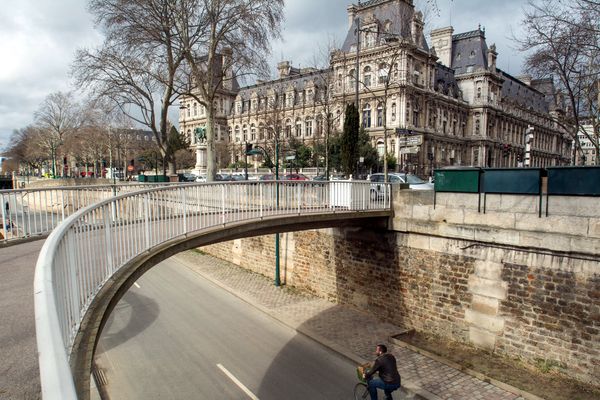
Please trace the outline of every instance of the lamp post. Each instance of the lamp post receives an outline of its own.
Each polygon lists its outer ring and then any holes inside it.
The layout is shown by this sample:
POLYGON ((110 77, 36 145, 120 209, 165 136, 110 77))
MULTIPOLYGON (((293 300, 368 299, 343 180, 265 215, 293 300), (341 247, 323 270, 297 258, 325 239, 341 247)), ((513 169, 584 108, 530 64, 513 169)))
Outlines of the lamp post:
MULTIPOLYGON (((280 269, 280 235, 278 231, 275 235, 275 276, 274 283, 276 287, 281 286, 280 269)), ((279 140, 275 140, 275 176, 276 198, 276 208, 279 209, 279 140)), ((255 148, 250 150, 246 152, 246 155, 251 155, 262 154, 266 157, 269 164, 272 164, 269 156, 267 151, 261 146, 255 145, 255 148)))

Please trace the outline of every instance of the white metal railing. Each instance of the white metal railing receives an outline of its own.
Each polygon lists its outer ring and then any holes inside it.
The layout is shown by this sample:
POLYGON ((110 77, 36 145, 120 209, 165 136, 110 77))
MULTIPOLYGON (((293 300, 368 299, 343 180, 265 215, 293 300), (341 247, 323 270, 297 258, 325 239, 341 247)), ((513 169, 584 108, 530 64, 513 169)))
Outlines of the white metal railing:
POLYGON ((5 190, 0 191, 0 202, 3 223, 0 232, 2 236, 0 242, 8 242, 23 239, 30 237, 48 234, 63 220, 78 210, 108 198, 121 194, 153 187, 169 185, 169 183, 146 183, 142 184, 129 184, 55 187, 31 189, 5 190))
POLYGON ((389 186, 385 185, 384 196, 376 195, 370 182, 269 182, 245 182, 190 184, 148 189, 121 195, 101 201, 76 212, 70 216, 50 234, 40 253, 36 267, 34 286, 37 341, 43 399, 77 399, 69 364, 75 337, 85 314, 94 297, 112 275, 136 256, 166 241, 180 237, 184 240, 186 234, 237 222, 279 216, 390 210, 389 186))

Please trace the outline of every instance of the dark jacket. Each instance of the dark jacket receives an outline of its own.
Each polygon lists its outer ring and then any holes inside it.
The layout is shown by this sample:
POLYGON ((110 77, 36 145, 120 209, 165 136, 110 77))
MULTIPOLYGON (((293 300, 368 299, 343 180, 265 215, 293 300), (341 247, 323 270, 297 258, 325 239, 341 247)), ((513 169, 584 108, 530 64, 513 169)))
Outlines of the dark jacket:
POLYGON ((379 377, 387 384, 400 384, 400 376, 397 369, 396 359, 392 354, 386 353, 378 357, 375 361, 372 368, 365 374, 367 380, 371 379, 372 376, 377 372, 379 373, 379 377))

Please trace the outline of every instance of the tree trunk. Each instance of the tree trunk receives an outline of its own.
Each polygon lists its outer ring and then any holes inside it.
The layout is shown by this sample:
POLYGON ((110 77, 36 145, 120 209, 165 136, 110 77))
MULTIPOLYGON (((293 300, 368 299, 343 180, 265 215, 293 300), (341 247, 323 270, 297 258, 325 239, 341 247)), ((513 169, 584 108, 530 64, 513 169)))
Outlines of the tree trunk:
POLYGON ((214 181, 216 176, 216 155, 215 151, 214 118, 213 102, 211 101, 206 108, 207 123, 206 128, 206 133, 207 155, 207 172, 206 170, 207 181, 210 182, 214 181))

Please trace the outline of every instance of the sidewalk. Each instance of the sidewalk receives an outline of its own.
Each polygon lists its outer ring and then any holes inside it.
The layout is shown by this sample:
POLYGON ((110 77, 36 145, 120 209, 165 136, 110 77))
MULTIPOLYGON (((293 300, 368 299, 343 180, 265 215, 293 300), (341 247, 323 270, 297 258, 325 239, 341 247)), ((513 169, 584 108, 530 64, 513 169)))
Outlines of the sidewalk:
POLYGON ((402 332, 402 328, 388 323, 383 323, 366 313, 302 293, 291 288, 278 288, 268 279, 261 275, 250 272, 227 262, 196 252, 191 251, 178 254, 175 258, 194 271, 290 327, 339 353, 357 364, 373 359, 374 345, 381 342, 389 344, 388 348, 397 358, 403 386, 417 399, 422 398, 433 400, 467 400, 471 399, 494 400, 521 400, 525 398, 473 377, 435 360, 422 355, 407 348, 391 344, 388 337, 402 332))

